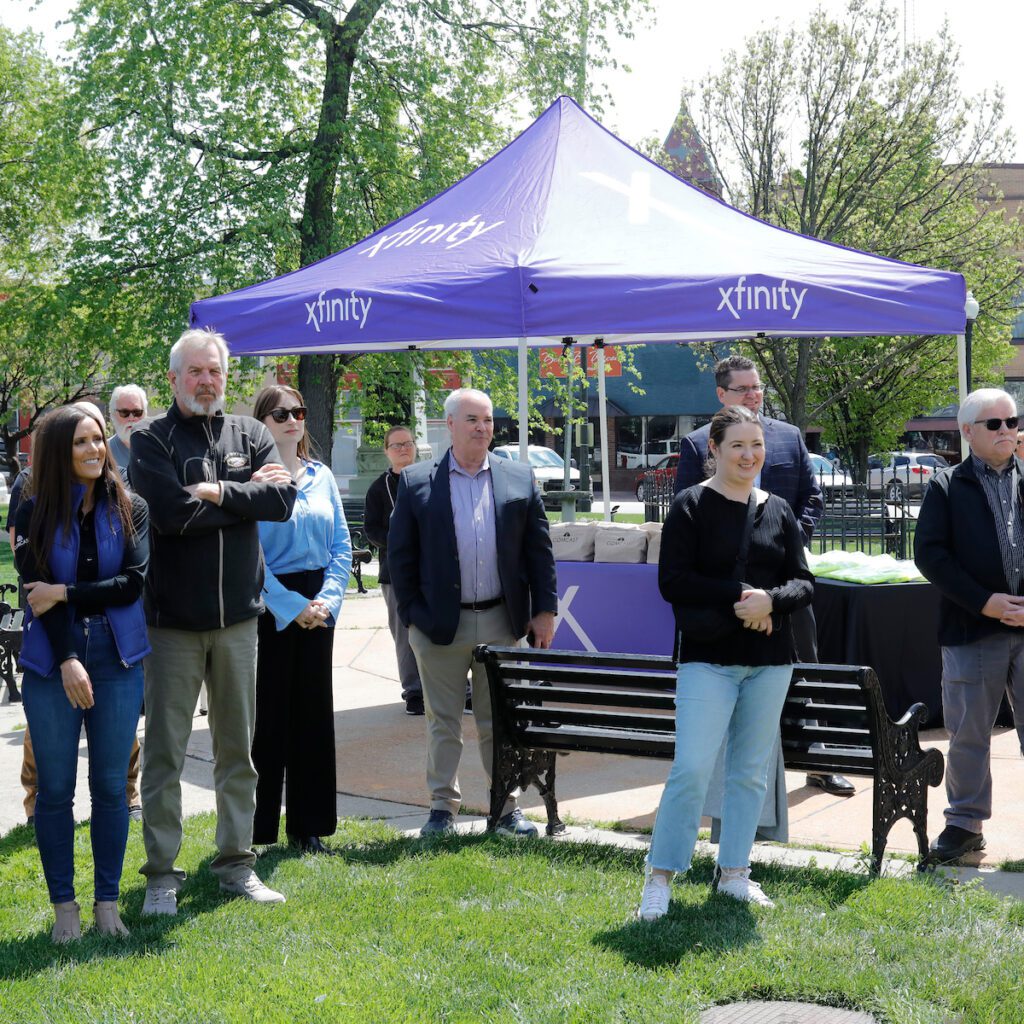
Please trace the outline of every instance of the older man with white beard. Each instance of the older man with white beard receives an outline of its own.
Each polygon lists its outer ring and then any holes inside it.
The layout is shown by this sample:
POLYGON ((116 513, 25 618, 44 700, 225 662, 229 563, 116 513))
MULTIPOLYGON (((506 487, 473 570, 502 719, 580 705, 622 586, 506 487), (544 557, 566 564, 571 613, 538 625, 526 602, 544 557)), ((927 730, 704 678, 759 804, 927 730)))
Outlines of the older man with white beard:
POLYGON ((115 432, 108 440, 108 447, 118 466, 123 470, 127 470, 130 458, 130 447, 131 433, 144 421, 148 414, 148 404, 146 392, 135 383, 115 387, 111 395, 109 403, 109 418, 115 432))
POLYGON ((143 914, 174 915, 185 874, 175 863, 182 843, 181 775, 201 683, 206 682, 214 757, 218 854, 210 866, 222 891, 262 903, 284 903, 284 896, 267 888, 255 874, 252 841, 257 776, 250 755, 254 731, 257 618, 262 611, 263 560, 260 551, 258 521, 287 521, 296 499, 296 487, 265 425, 253 418, 223 414, 229 352, 222 336, 212 331, 187 330, 171 349, 168 377, 175 398, 167 413, 134 434, 131 445, 131 477, 135 490, 150 504, 151 566, 146 581, 145 602, 152 652, 146 659, 145 698, 147 715, 142 794, 147 886, 143 914))

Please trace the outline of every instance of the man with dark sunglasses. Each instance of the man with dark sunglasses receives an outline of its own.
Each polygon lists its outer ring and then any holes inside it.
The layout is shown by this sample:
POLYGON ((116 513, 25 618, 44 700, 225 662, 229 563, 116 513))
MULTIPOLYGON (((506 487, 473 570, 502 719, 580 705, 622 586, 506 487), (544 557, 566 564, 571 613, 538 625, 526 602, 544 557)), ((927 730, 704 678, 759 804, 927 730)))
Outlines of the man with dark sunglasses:
POLYGON ((128 384, 114 388, 109 403, 109 418, 115 432, 108 442, 111 453, 121 470, 127 470, 130 460, 130 441, 132 431, 138 428, 148 414, 148 404, 146 392, 136 384, 128 384))
POLYGON ((915 560, 920 570, 940 591, 939 641, 942 649, 942 699, 944 723, 950 735, 945 777, 947 797, 946 827, 930 847, 936 863, 954 863, 970 852, 984 849, 983 823, 992 816, 990 738, 1004 693, 1009 691, 1018 736, 1024 753, 1024 464, 1015 454, 1019 422, 1014 398, 1001 389, 985 388, 969 393, 958 412, 958 423, 971 452, 961 464, 938 472, 926 490, 915 534, 915 560))

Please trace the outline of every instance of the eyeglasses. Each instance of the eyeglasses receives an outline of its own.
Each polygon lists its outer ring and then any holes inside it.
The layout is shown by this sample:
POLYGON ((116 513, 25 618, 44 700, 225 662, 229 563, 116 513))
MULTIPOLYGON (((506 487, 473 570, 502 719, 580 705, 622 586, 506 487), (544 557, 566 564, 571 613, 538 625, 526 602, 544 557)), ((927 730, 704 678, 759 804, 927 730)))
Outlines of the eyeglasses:
POLYGON ((124 409, 118 408, 116 411, 117 415, 123 418, 141 419, 145 414, 142 409, 124 409))
POLYGON ((298 422, 304 421, 307 414, 307 408, 304 406, 297 406, 289 409, 278 408, 271 411, 268 415, 277 423, 282 424, 286 422, 290 416, 298 422))
POLYGON ((1011 416, 1004 419, 994 417, 980 420, 975 420, 973 424, 982 424, 990 431, 996 432, 1000 427, 1004 422, 1008 429, 1017 429, 1019 421, 1019 416, 1011 416))
POLYGON ((747 386, 727 387, 724 390, 743 395, 754 394, 762 394, 764 390, 764 385, 756 385, 754 386, 747 386))
POLYGON ((415 442, 411 441, 406 442, 394 442, 390 443, 386 446, 390 451, 391 449, 400 450, 411 449, 415 447, 415 442))

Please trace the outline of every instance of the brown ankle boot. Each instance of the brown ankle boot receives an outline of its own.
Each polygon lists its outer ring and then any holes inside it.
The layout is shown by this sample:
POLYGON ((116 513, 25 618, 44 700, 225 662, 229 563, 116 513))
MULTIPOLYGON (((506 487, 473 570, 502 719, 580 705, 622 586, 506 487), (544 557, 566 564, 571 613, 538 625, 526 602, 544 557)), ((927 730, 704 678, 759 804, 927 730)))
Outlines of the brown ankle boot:
POLYGON ((52 941, 57 944, 62 944, 79 939, 81 935, 80 914, 80 908, 76 901, 53 904, 55 916, 55 922, 51 934, 52 941))
POLYGON ((94 906, 94 930, 99 934, 106 935, 129 936, 129 931, 120 919, 117 901, 95 901, 94 906))

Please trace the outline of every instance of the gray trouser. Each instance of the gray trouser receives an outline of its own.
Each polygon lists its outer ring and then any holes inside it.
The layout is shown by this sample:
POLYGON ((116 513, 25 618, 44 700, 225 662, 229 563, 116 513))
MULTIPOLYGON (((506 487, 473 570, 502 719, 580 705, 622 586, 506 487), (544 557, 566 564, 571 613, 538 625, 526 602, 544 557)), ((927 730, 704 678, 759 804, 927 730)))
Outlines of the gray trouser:
MULTIPOLYGON (((471 657, 474 647, 483 643, 508 646, 516 644, 504 604, 480 612, 462 610, 454 641, 448 645, 437 645, 413 625, 409 630, 409 639, 418 663, 422 682, 428 735, 427 780, 431 808, 458 814, 462 799, 457 774, 463 746, 462 725, 466 694, 466 676, 471 670, 473 707, 478 733, 480 754, 488 785, 491 781, 493 742, 491 703, 485 668, 471 657)), ((513 796, 502 812, 506 813, 516 807, 513 796)))
POLYGON ((983 822, 992 817, 992 790, 990 766, 991 735, 1004 693, 1009 689, 1018 737, 1024 753, 1024 631, 1002 632, 965 645, 942 648, 942 698, 944 721, 950 737, 945 776, 948 806, 945 812, 947 823, 977 833, 982 831, 983 822))
POLYGON ((257 776, 251 758, 255 719, 255 684, 257 641, 257 618, 225 628, 206 631, 150 628, 151 653, 145 661, 146 730, 143 751, 144 770, 142 777, 143 831, 147 860, 141 871, 151 882, 178 889, 186 874, 174 865, 182 843, 181 776, 200 688, 205 678, 214 764, 214 783, 217 813, 216 845, 219 853, 209 866, 224 882, 245 875, 255 863, 252 841, 257 776))
POLYGON ((422 695, 422 686, 415 656, 410 646, 408 629, 398 615, 397 598, 390 584, 380 584, 387 608, 389 629, 393 638, 396 653, 403 700, 422 695))

